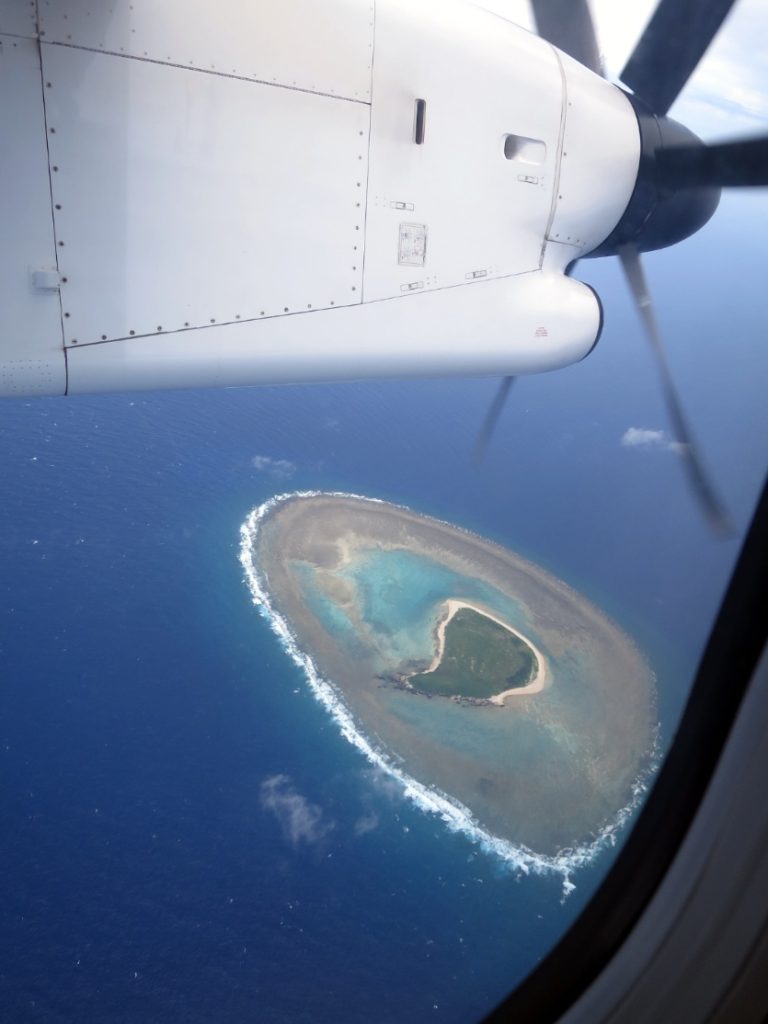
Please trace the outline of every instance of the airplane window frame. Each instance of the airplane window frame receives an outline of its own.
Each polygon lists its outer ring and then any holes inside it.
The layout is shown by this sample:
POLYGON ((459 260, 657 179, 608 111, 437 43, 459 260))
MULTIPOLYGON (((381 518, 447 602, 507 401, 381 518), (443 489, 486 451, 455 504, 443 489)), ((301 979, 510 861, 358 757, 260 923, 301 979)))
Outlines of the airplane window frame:
POLYGON ((510 1020, 542 1023, 558 1021, 586 991, 620 948, 648 906, 683 843, 711 781, 761 657, 768 644, 768 603, 764 601, 768 567, 768 482, 767 478, 699 665, 681 721, 651 791, 612 867, 576 921, 539 965, 484 1020, 483 1024, 498 1024, 510 1020))

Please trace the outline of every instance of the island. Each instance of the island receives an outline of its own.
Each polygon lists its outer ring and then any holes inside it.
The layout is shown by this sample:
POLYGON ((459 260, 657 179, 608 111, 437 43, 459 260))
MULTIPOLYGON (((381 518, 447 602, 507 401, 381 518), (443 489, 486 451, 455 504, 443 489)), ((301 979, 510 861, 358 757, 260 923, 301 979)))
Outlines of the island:
POLYGON ((409 799, 524 869, 571 871, 613 840, 641 799, 656 762, 657 725, 654 672, 632 638, 598 606, 539 565, 468 530, 378 499, 315 492, 280 495, 253 510, 241 529, 241 559, 254 600, 342 732, 371 761, 400 780, 409 799))
POLYGON ((544 658, 514 627, 502 621, 490 611, 475 604, 455 599, 445 601, 436 630, 436 654, 427 669, 406 676, 405 680, 414 692, 487 701, 501 705, 507 697, 539 692, 543 688, 546 675, 544 658))

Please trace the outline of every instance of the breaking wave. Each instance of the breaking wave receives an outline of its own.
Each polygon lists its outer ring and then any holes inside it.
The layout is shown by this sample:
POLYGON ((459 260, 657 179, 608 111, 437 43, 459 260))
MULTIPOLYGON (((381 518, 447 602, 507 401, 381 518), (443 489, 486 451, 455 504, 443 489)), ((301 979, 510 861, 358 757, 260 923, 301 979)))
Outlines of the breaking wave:
MULTIPOLYGON (((485 851, 494 854, 518 874, 559 874, 562 878, 564 898, 575 889, 572 873, 593 861, 600 852, 615 845, 619 835, 643 800, 658 766, 659 756, 658 728, 655 733, 649 763, 634 782, 631 800, 619 811, 614 820, 600 829, 589 843, 561 849, 555 856, 545 856, 496 836, 482 828, 466 806, 435 788, 425 785, 407 774, 387 754, 362 732, 335 685, 320 674, 310 656, 301 650, 287 622, 271 605, 266 586, 253 557, 254 546, 263 520, 278 505, 292 498, 322 496, 357 499, 375 504, 393 504, 382 500, 345 492, 297 491, 276 495, 252 510, 240 528, 241 543, 239 557, 254 604, 278 638, 285 652, 304 672, 313 695, 330 714, 343 736, 366 757, 371 764, 385 772, 402 786, 404 796, 422 811, 438 816, 450 831, 463 834, 485 851)), ((412 513, 406 506, 396 505, 412 513)))

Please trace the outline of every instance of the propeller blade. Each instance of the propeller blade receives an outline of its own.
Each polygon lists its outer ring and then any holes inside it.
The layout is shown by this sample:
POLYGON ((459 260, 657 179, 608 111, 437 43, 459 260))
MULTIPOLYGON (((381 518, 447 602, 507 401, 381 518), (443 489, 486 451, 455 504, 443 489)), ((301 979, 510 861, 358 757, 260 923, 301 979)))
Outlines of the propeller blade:
POLYGON ((666 114, 694 71, 731 8, 736 0, 660 0, 651 19, 620 76, 621 81, 650 106, 653 113, 659 115, 666 114))
POLYGON ((474 447, 473 460, 477 466, 484 460, 490 441, 495 430, 502 411, 515 378, 511 376, 503 378, 490 406, 474 447))
POLYGON ((672 375, 658 328, 646 280, 638 249, 627 245, 618 254, 637 308, 655 356, 668 414, 685 463, 694 495, 705 517, 715 532, 724 536, 734 534, 734 529, 722 504, 702 464, 673 381, 672 375))
POLYGON ((672 146, 658 150, 656 159, 661 181, 672 188, 763 186, 768 185, 768 135, 758 138, 708 145, 702 147, 672 146))
POLYGON ((538 35, 575 59, 599 75, 604 76, 604 70, 588 0, 531 0, 538 35))

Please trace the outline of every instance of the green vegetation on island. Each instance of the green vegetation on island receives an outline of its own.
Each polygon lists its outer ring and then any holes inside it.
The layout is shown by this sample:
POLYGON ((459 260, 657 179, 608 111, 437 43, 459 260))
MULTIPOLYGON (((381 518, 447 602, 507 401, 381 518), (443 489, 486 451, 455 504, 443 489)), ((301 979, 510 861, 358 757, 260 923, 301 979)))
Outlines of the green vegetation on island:
POLYGON ((503 626, 484 615, 469 608, 461 608, 445 625, 443 653, 439 664, 434 671, 414 674, 409 678, 414 690, 432 695, 488 698, 508 690, 526 686, 535 676, 538 668, 537 658, 528 644, 503 626))

